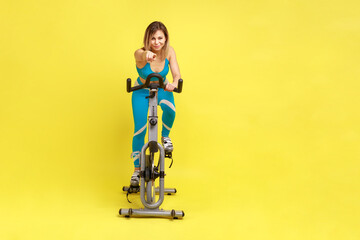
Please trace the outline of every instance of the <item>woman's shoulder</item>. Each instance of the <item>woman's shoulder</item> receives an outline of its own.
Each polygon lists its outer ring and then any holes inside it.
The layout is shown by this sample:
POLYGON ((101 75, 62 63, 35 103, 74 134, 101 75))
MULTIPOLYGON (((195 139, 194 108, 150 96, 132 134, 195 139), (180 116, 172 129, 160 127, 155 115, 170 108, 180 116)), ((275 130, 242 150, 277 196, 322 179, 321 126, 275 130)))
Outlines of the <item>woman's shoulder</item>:
POLYGON ((175 53, 175 51, 173 47, 171 46, 169 46, 169 53, 175 53))
POLYGON ((172 57, 176 56, 175 55, 175 51, 173 47, 171 46, 169 46, 168 55, 167 57, 169 61, 172 57))
POLYGON ((143 52, 144 54, 144 50, 143 48, 139 48, 141 49, 137 49, 134 53, 134 56, 137 63, 142 63, 147 61, 144 61, 143 52))
POLYGON ((134 53, 135 56, 139 54, 141 54, 145 51, 144 50, 143 48, 138 48, 140 49, 137 49, 134 53))

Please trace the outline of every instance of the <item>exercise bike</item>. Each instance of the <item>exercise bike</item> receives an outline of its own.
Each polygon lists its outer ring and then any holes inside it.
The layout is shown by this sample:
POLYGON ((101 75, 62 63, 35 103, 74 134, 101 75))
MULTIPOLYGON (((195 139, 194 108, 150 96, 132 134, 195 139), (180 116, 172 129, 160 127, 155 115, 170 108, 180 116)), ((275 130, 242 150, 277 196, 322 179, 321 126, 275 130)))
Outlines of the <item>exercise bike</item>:
MULTIPOLYGON (((131 79, 127 78, 127 92, 130 92, 145 88, 149 88, 149 96, 145 97, 149 99, 148 122, 148 137, 149 141, 143 146, 140 155, 140 186, 124 186, 123 191, 128 193, 136 193, 140 191, 140 199, 145 208, 135 209, 131 208, 127 209, 120 208, 119 214, 128 217, 161 217, 177 219, 184 217, 184 211, 168 210, 164 210, 159 208, 163 202, 165 193, 169 195, 176 193, 176 188, 164 188, 165 166, 165 157, 172 158, 172 152, 165 152, 164 148, 158 141, 158 119, 157 112, 158 94, 158 89, 161 88, 165 89, 162 76, 156 73, 152 73, 147 78, 145 84, 133 87, 131 87, 131 79), (158 151, 160 153, 157 165, 155 167, 155 155, 158 151), (158 79, 158 83, 150 83, 150 79, 154 77, 158 79), (159 187, 155 187, 155 180, 159 177, 159 187), (160 195, 159 196, 156 202, 156 194, 160 195), (145 153, 148 149, 149 154, 145 153)), ((178 88, 174 88, 174 92, 181 93, 182 89, 183 81, 181 78, 178 83, 178 88)))

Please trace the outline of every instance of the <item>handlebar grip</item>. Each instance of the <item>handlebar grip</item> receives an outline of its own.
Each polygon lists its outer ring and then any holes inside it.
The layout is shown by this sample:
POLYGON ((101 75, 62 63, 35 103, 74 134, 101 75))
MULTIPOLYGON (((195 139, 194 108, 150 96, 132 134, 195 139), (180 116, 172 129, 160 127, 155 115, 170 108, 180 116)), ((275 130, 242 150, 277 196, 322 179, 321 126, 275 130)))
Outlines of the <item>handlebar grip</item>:
POLYGON ((129 77, 127 80, 127 92, 130 93, 131 91, 131 80, 129 77))
POLYGON ((140 85, 133 87, 131 87, 131 80, 129 77, 127 80, 127 84, 126 88, 127 86, 127 91, 128 93, 141 89, 145 87, 144 85, 140 85))
POLYGON ((179 79, 178 84, 178 88, 176 88, 175 87, 174 92, 181 93, 182 92, 183 80, 184 79, 179 79))

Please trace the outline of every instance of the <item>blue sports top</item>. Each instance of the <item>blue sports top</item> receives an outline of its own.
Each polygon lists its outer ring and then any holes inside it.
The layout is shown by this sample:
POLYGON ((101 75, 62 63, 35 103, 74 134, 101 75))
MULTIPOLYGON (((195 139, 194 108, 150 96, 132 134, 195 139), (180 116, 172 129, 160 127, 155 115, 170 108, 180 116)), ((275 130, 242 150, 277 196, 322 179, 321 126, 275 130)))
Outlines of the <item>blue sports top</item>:
MULTIPOLYGON (((150 63, 146 63, 146 65, 142 68, 138 68, 136 65, 137 71, 140 77, 146 80, 147 76, 151 74, 152 73, 159 73, 163 78, 165 83, 166 77, 167 73, 168 75, 169 69, 169 62, 167 58, 165 60, 165 65, 162 71, 160 72, 154 72, 151 68, 150 63)), ((154 77, 154 78, 149 79, 152 81, 158 81, 158 79, 154 77)), ((138 84, 142 84, 139 78, 138 79, 138 84)))

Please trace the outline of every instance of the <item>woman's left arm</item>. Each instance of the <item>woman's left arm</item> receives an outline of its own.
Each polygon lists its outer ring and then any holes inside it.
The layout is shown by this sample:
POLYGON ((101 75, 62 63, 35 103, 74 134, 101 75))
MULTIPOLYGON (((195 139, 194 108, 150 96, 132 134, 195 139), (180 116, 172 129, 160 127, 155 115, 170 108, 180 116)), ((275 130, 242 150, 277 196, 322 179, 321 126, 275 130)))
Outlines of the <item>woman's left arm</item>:
POLYGON ((174 49, 171 47, 170 46, 169 53, 169 59, 170 67, 173 79, 173 83, 172 84, 168 84, 165 90, 169 91, 173 91, 174 88, 178 86, 178 80, 181 78, 180 71, 176 57, 176 55, 174 49))

